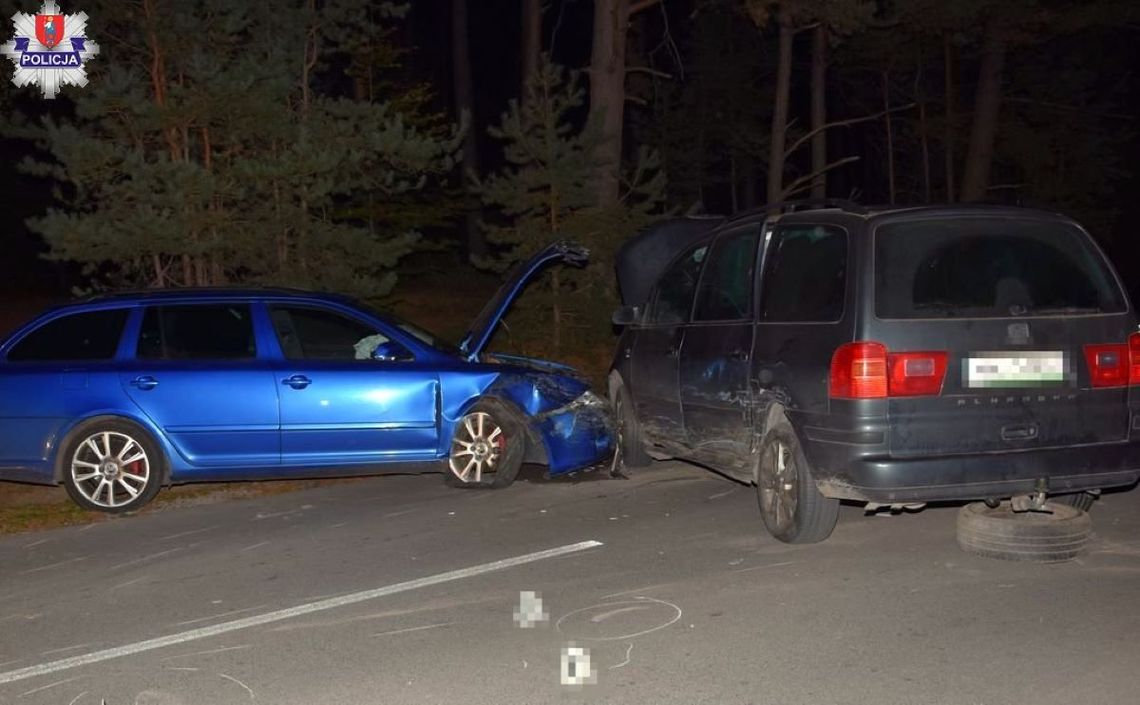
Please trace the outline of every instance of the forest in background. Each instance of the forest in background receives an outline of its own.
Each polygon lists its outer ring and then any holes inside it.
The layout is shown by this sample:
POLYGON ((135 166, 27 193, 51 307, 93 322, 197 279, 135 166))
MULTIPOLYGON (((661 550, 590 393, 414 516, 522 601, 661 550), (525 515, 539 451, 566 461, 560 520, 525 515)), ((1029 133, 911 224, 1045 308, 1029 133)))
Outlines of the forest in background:
MULTIPOLYGON (((12 196, 2 235, 9 241, 9 282, 49 281, 57 292, 130 287, 242 284, 282 284, 343 291, 382 301, 415 285, 406 275, 435 267, 438 278, 496 273, 549 241, 571 237, 591 247, 594 262, 584 270, 551 270, 513 313, 528 351, 564 358, 610 336, 607 313, 615 298, 611 255, 622 241, 655 219, 681 213, 729 213, 788 198, 836 196, 866 203, 1002 202, 1059 209, 1087 223, 1131 276, 1136 245, 1128 223, 1137 210, 1138 17, 1135 3, 1117 1, 751 0, 89 0, 62 12, 85 11, 102 53, 88 64, 90 84, 48 102, 3 80, 5 190, 12 196)), ((5 0, 2 15, 36 9, 5 0)))

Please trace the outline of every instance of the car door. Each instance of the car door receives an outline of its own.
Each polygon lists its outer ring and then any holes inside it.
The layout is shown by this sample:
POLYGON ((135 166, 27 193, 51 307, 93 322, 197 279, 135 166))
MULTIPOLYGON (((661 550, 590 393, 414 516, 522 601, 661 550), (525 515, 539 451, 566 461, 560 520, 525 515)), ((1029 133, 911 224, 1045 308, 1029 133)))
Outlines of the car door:
POLYGON ((274 376, 255 339, 251 305, 247 302, 211 302, 149 305, 143 311, 133 358, 126 362, 119 378, 127 395, 158 426, 180 454, 197 466, 267 467, 280 463, 278 400, 274 376))
POLYGON ((283 357, 276 367, 281 403, 282 460, 287 466, 334 465, 434 458, 439 446, 439 379, 436 371, 415 360, 413 352, 393 339, 388 331, 361 316, 316 304, 269 303, 268 311, 283 357), (373 352, 383 344, 384 355, 376 357, 373 352))
POLYGON ((686 440, 693 457, 723 471, 732 472, 747 467, 750 446, 752 398, 749 385, 753 331, 754 276, 759 246, 760 224, 754 223, 722 233, 714 243, 700 279, 691 324, 686 327, 680 359, 680 395, 686 440))
POLYGON ((690 318, 693 300, 702 267, 709 246, 706 240, 686 250, 668 267, 657 283, 631 349, 630 382, 633 404, 643 432, 651 442, 668 446, 680 446, 685 442, 679 386, 679 363, 685 327, 690 318))

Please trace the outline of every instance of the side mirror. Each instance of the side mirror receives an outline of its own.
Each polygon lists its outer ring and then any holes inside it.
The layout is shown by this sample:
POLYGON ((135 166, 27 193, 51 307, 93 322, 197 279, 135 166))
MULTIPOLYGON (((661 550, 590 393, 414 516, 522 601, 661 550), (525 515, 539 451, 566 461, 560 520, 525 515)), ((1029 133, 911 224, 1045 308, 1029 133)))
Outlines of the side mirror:
POLYGON ((414 361, 414 356, 406 348, 398 343, 391 341, 386 341, 378 345, 373 351, 371 356, 373 360, 388 362, 399 362, 414 361))
POLYGON ((640 309, 636 306, 622 306, 615 310, 612 316, 612 323, 619 326, 625 326, 633 324, 637 322, 640 316, 640 309))

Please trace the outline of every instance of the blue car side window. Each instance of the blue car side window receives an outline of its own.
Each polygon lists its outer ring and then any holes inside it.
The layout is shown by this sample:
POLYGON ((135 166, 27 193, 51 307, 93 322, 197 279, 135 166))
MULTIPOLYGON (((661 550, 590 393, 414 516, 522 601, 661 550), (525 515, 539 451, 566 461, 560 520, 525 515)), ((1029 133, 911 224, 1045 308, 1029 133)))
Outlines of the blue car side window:
POLYGON ((223 360, 249 359, 256 357, 256 347, 249 306, 245 304, 207 304, 148 307, 142 322, 136 355, 139 359, 150 360, 174 359, 223 360))
POLYGON ((270 313, 276 334, 286 358, 292 360, 391 360, 403 358, 404 347, 399 346, 399 351, 393 352, 394 342, 375 327, 335 311, 309 306, 271 306, 270 313), (377 356, 377 349, 384 353, 377 356))
POLYGON ((128 312, 126 308, 70 314, 53 320, 37 328, 26 335, 8 352, 7 359, 12 362, 67 361, 88 361, 109 360, 115 356, 128 312))

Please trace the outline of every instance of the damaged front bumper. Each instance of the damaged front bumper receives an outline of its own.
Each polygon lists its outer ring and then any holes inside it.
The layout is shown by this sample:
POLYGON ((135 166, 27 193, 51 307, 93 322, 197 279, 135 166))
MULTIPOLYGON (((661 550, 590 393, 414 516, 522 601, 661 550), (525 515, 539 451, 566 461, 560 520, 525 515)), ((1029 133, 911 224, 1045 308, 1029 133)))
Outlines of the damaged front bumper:
POLYGON ((589 390, 562 407, 533 416, 533 423, 545 446, 550 475, 557 475, 601 464, 610 458, 616 446, 616 429, 609 403, 589 390))

